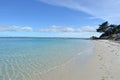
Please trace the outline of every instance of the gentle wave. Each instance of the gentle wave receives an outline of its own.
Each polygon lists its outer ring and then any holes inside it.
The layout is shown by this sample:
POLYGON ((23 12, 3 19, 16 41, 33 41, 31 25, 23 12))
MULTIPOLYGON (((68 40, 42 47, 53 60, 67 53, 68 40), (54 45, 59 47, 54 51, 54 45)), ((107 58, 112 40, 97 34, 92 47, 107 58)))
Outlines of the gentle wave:
POLYGON ((34 76, 37 79, 42 80, 41 75, 53 70, 57 68, 68 64, 69 63, 78 56, 82 53, 86 53, 85 52, 91 45, 92 44, 91 41, 75 39, 39 39, 13 39, 15 40, 9 39, 0 39, 0 47, 0 80, 33 80, 34 76))

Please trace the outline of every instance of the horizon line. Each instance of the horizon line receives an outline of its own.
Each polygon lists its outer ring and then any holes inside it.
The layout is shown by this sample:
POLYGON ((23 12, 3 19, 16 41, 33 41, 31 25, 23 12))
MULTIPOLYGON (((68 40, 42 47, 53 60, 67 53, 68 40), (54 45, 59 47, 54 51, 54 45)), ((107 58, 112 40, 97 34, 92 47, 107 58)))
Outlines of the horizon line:
POLYGON ((79 37, 81 38, 75 37, 35 37, 23 36, 25 37, 21 36, 12 36, 14 37, 10 36, 6 36, 4 37, 0 37, 1 38, 52 38, 50 39, 55 38, 59 38, 63 39, 61 38, 66 39, 91 39, 89 38, 85 38, 79 37))

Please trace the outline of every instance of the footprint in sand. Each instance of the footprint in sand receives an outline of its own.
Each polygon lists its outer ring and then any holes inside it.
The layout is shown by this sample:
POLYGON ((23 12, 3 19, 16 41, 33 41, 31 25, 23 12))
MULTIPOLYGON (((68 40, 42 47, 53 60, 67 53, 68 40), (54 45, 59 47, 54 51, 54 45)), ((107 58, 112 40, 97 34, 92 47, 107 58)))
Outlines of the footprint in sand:
POLYGON ((114 50, 110 51, 113 52, 114 52, 114 50))
POLYGON ((110 47, 109 45, 108 47, 110 47))
POLYGON ((113 80, 115 78, 113 76, 109 77, 113 80))
POLYGON ((104 76, 101 80, 105 80, 104 76))
POLYGON ((106 70, 106 74, 105 72, 106 76, 107 77, 103 76, 103 79, 106 80, 104 79, 110 80, 114 80, 114 78, 111 74, 110 71, 106 70))
POLYGON ((107 77, 103 76, 101 80, 106 80, 107 77))
POLYGON ((104 58, 100 55, 98 55, 100 61, 101 60, 104 58))
POLYGON ((119 56, 118 53, 115 53, 116 56, 119 56))
POLYGON ((104 78, 100 80, 106 80, 104 78))
POLYGON ((99 69, 103 69, 103 67, 99 67, 99 69))
POLYGON ((102 60, 103 58, 102 57, 98 60, 102 60))

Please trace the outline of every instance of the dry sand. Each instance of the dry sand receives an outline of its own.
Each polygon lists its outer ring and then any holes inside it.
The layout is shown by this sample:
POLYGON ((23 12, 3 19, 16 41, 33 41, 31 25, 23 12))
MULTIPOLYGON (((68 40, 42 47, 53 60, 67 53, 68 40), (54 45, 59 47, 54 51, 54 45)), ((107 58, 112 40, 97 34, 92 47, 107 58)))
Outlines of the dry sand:
POLYGON ((113 42, 105 40, 97 40, 99 41, 94 41, 95 45, 94 50, 94 54, 93 52, 92 56, 88 57, 88 59, 83 60, 82 57, 87 55, 83 54, 85 55, 81 55, 77 57, 69 63, 51 71, 45 74, 41 75, 41 79, 39 80, 120 80, 120 44, 113 42))

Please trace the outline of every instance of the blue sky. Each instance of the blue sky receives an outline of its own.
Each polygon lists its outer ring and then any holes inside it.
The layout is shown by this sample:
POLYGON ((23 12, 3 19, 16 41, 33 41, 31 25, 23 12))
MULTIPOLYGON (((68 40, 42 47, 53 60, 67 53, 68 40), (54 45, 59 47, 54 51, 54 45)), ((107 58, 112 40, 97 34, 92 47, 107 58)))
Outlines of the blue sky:
POLYGON ((118 10, 119 8, 120 1, 108 0, 105 1, 103 0, 98 1, 94 0, 0 0, 0 36, 18 36, 45 37, 90 37, 91 35, 95 35, 99 36, 99 33, 96 33, 95 30, 98 26, 98 25, 107 20, 111 23, 115 23, 119 24, 120 19, 119 21, 120 16, 119 14, 120 10, 118 10))

